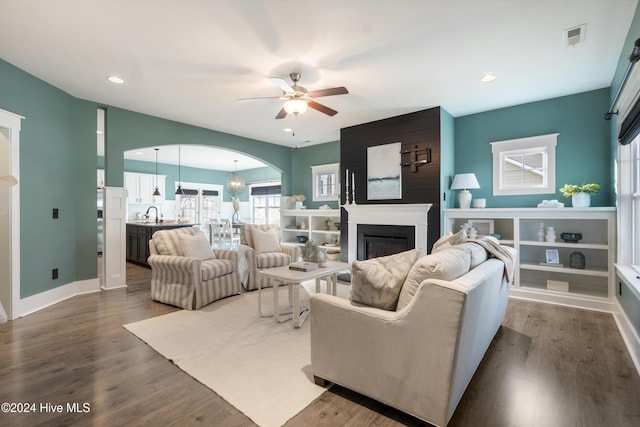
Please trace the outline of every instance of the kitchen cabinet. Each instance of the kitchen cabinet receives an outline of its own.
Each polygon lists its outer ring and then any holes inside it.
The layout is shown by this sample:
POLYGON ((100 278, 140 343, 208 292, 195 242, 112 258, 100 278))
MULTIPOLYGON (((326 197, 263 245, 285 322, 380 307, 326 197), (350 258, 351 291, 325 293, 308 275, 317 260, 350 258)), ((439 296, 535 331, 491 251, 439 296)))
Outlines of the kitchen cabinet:
MULTIPOLYGON (((152 174, 125 172, 124 175, 124 185, 127 191, 127 199, 129 204, 139 204, 150 205, 154 203, 153 193, 156 187, 156 175, 152 174)), ((161 194, 161 198, 164 199, 165 183, 166 176, 162 175, 157 175, 157 184, 161 194)))
POLYGON ((189 227, 194 226, 191 224, 162 224, 150 223, 146 224, 128 223, 126 226, 126 261, 149 268, 147 261, 150 254, 148 242, 156 231, 176 228, 189 227))
POLYGON ((592 309, 609 311, 613 310, 615 276, 613 264, 615 260, 616 236, 616 210, 612 207, 595 207, 591 208, 529 208, 449 209, 445 210, 445 231, 457 232, 464 223, 471 222, 480 234, 497 233, 501 235, 501 243, 518 249, 514 281, 510 295, 514 297, 592 309), (562 232, 583 234, 578 242, 566 242, 561 237, 562 232), (556 239, 548 242, 539 229, 545 230, 554 227, 556 239), (558 264, 546 263, 547 250, 558 254, 558 264), (584 257, 584 264, 572 262, 575 257, 584 257))

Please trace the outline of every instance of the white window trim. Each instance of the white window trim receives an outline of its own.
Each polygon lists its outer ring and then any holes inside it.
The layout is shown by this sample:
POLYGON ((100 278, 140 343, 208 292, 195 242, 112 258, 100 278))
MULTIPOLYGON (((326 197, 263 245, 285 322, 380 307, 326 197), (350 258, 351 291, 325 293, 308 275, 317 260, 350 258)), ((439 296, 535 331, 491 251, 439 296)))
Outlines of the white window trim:
POLYGON ((555 194, 556 190, 556 152, 557 138, 559 133, 550 134, 509 140, 490 142, 493 156, 493 196, 514 195, 545 194, 555 194), (502 184, 502 162, 504 155, 516 152, 533 152, 543 151, 546 155, 546 168, 547 174, 544 185, 536 187, 520 188, 504 188, 502 184))
POLYGON ((312 172, 312 201, 334 201, 339 200, 340 190, 339 167, 339 163, 331 163, 333 164, 315 165, 311 166, 312 172), (330 195, 322 196, 318 195, 317 192, 319 176, 326 173, 331 173, 335 174, 336 179, 335 188, 335 193, 330 195))

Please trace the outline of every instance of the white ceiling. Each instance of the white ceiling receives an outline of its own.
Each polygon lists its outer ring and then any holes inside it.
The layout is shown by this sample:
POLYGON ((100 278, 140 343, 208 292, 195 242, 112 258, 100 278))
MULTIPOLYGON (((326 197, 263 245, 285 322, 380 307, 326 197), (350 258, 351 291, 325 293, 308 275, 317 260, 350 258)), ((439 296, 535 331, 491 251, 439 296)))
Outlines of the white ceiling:
MULTIPOLYGON (((91 0, 2 0, 0 7, 0 58, 79 98, 246 137, 292 147, 338 140, 340 128, 441 105, 455 117, 610 86, 638 0, 367 0, 245 0, 91 0), (301 85, 311 90, 345 85, 350 94, 315 99, 340 112, 332 118, 312 109, 300 116, 274 120, 282 101, 237 102, 238 98, 278 96, 283 92, 267 77, 278 76, 287 79, 291 71, 302 72, 301 85), (571 48, 563 44, 563 30, 586 23, 586 41, 571 48), (120 75, 126 82, 117 86, 105 80, 108 75, 120 75), (480 83, 479 78, 487 72, 498 76, 492 83, 480 83), (288 126, 295 132, 282 132, 288 126)), ((224 159, 232 164, 236 154, 224 159)))

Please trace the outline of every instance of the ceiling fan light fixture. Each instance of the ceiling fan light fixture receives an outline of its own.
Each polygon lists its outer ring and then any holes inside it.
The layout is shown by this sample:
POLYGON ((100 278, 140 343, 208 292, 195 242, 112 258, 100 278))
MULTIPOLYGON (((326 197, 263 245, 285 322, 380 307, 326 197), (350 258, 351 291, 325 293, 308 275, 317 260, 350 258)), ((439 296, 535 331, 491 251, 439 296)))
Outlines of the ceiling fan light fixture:
POLYGON ((308 109, 308 105, 306 101, 301 99, 290 99, 285 101, 283 106, 286 112, 295 116, 301 115, 308 109))

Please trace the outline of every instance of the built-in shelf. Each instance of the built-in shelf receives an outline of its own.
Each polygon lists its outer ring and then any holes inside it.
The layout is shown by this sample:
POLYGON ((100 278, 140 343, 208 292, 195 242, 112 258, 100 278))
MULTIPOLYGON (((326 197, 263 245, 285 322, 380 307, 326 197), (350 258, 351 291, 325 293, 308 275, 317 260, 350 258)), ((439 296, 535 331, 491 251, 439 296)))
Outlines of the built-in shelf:
POLYGON ((615 275, 614 269, 615 251, 616 210, 612 207, 580 208, 519 208, 451 209, 445 210, 445 231, 457 232, 464 223, 477 221, 479 230, 487 230, 488 225, 493 232, 501 235, 501 243, 516 248, 518 254, 511 296, 520 298, 588 308, 613 311, 615 275), (543 228, 554 227, 556 234, 555 241, 539 240, 538 233, 542 223, 543 228), (575 252, 579 252, 585 256, 586 262, 584 268, 571 268, 570 255, 575 252), (561 266, 543 265, 546 261, 545 254, 548 249, 557 250, 561 266), (565 242, 560 237, 562 232, 582 233, 583 239, 577 242, 565 242), (568 291, 551 290, 550 282, 563 283, 568 284, 568 291))
POLYGON ((339 239, 340 241, 340 231, 335 224, 340 222, 340 209, 295 209, 293 210, 281 210, 281 221, 282 243, 294 245, 303 245, 297 241, 298 236, 305 236, 308 240, 312 240, 318 244, 320 248, 336 250, 340 250, 339 239))

